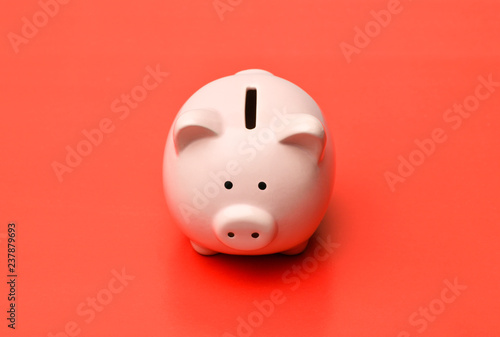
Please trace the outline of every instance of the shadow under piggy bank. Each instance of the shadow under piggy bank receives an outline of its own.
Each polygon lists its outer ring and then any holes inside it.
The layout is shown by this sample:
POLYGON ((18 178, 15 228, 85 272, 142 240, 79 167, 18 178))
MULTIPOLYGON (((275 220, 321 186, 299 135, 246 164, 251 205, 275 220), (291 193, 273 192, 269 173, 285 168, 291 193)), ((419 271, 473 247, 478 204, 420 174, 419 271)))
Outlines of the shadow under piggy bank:
POLYGON ((303 331, 305 327, 316 331, 318 335, 324 335, 328 328, 328 318, 332 316, 334 287, 335 257, 336 251, 340 245, 335 240, 335 228, 331 209, 329 210, 303 253, 291 256, 280 254, 253 256, 244 256, 219 254, 207 257, 199 255, 193 251, 193 257, 197 262, 199 284, 203 282, 201 291, 204 305, 203 317, 197 318, 197 325, 202 318, 210 327, 208 335, 233 336, 267 336, 276 335, 286 326, 286 332, 294 330, 303 331), (218 313, 211 317, 210 312, 218 313))

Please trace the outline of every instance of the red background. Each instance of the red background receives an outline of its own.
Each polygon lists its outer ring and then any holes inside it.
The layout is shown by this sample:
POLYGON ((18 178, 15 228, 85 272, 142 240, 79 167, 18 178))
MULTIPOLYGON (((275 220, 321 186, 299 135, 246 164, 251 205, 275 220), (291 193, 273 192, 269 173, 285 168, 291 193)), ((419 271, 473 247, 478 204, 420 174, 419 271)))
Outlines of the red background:
POLYGON ((500 4, 495 1, 402 1, 387 26, 371 33, 370 42, 347 60, 340 47, 343 42, 354 45, 355 27, 362 29, 374 19, 372 12, 387 9, 389 1, 229 1, 231 10, 218 15, 211 1, 153 1, 131 2, 73 1, 63 5, 26 43, 13 47, 11 33, 21 35, 25 17, 31 22, 42 6, 36 0, 5 2, 0 11, 0 104, 1 112, 0 249, 5 253, 8 222, 17 224, 17 330, 7 329, 7 257, 1 252, 0 319, 2 336, 62 336, 68 322, 76 322, 78 336, 206 336, 237 335, 238 317, 256 319, 251 336, 496 336, 500 333, 499 206, 500 90, 498 86, 459 127, 442 119, 446 111, 475 93, 479 75, 500 82, 500 4), (314 259, 315 239, 305 253, 294 257, 280 256, 249 257, 223 256, 204 257, 195 253, 169 217, 162 190, 162 159, 167 133, 177 111, 192 93, 209 81, 249 68, 263 68, 304 88, 321 106, 335 141, 337 161, 336 183, 330 209, 316 236, 339 244, 324 262, 314 259), (444 130, 447 138, 403 182, 395 183, 393 192, 383 175, 388 171, 397 173, 400 155, 407 159, 417 147, 414 141, 429 138, 436 127, 444 130), (85 137, 81 131, 95 129, 104 118, 109 118, 115 128, 60 182, 51 164, 64 163, 68 146, 74 149, 85 137), (111 108, 112 102, 142 83, 148 66, 170 73, 123 121, 111 108), (134 278, 88 323, 76 309, 90 297, 104 296, 115 271, 123 270, 134 278), (253 301, 265 302, 276 288, 285 302, 275 306, 274 311, 260 321, 253 301), (281 277, 306 263, 309 268, 294 291, 281 277), (468 287, 451 301, 442 302, 447 280, 468 287), (424 320, 420 310, 431 310, 424 320))

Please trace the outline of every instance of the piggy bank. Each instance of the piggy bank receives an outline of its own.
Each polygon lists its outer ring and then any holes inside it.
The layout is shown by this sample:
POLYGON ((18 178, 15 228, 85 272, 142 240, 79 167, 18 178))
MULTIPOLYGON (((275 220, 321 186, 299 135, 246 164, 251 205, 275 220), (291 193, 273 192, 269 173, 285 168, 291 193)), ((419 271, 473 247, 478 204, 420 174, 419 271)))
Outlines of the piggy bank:
POLYGON ((173 219, 188 238, 196 252, 205 255, 220 253, 242 255, 257 255, 277 253, 298 254, 306 248, 308 241, 319 225, 327 209, 333 184, 334 170, 333 146, 319 107, 307 93, 292 83, 262 70, 250 69, 214 81, 204 86, 191 96, 179 111, 169 132, 164 154, 163 171, 164 189, 168 206, 173 219))

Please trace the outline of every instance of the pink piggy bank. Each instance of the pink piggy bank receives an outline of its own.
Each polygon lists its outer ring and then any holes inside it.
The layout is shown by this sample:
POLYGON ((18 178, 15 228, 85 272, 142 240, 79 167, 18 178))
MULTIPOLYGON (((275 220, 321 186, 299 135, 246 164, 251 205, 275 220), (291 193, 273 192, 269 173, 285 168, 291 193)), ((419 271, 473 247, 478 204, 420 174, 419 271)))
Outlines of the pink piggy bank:
POLYGON ((163 171, 164 189, 168 206, 175 221, 188 238, 196 252, 205 255, 220 253, 246 255, 257 255, 277 253, 298 254, 306 248, 309 239, 317 228, 327 210, 333 184, 334 170, 334 156, 332 146, 322 114, 317 104, 306 92, 290 82, 263 70, 251 69, 213 81, 200 89, 188 99, 177 115, 169 133, 164 155, 163 171))

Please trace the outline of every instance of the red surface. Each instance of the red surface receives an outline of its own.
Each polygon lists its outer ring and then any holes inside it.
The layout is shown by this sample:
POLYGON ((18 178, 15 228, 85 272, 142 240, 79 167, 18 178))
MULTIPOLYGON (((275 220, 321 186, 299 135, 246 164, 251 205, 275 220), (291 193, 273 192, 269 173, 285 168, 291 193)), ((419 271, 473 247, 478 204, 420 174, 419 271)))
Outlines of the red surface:
POLYGON ((42 7, 36 0, 6 2, 0 12, 1 90, 0 250, 6 252, 7 223, 17 223, 16 331, 7 328, 7 253, 1 253, 0 318, 2 336, 137 336, 279 336, 496 336, 500 334, 499 206, 500 174, 500 85, 476 90, 481 76, 500 83, 500 4, 496 1, 402 1, 399 7, 388 1, 233 1, 221 20, 211 1, 157 1, 131 2, 69 1, 45 23, 38 13, 38 31, 14 47, 12 33, 22 35, 25 16, 31 23, 42 7), (336 184, 330 210, 316 237, 340 245, 327 254, 319 249, 315 238, 304 255, 253 257, 217 256, 204 258, 192 251, 187 239, 172 225, 165 204, 161 182, 162 156, 168 130, 178 109, 193 92, 211 80, 248 68, 264 68, 299 85, 312 95, 323 110, 335 140, 337 159, 336 184), (89 153, 59 181, 52 163, 66 164, 67 146, 75 149, 85 138, 82 132, 100 127, 108 131, 89 153), (120 98, 143 83, 148 67, 157 67, 170 74, 127 114, 120 98), (391 190, 386 180, 387 171, 397 174, 400 156, 420 164, 391 190), (356 52, 346 58, 340 46, 353 45, 357 27, 366 28, 372 29, 370 41, 358 36, 356 52), (378 31, 371 12, 392 9, 391 21, 378 31), (426 143, 431 154, 420 159, 416 143, 434 135, 442 143, 426 143), (465 102, 473 110, 467 118, 446 110, 465 102), (112 270, 122 273, 123 267, 132 280, 117 282, 112 270), (91 308, 86 299, 97 296, 106 305, 91 308), (259 313, 254 301, 263 303, 266 316, 259 313), (449 282, 462 286, 449 291, 449 282), (474 107, 476 94, 484 98, 474 107), (249 321, 256 327, 242 328, 249 321))

